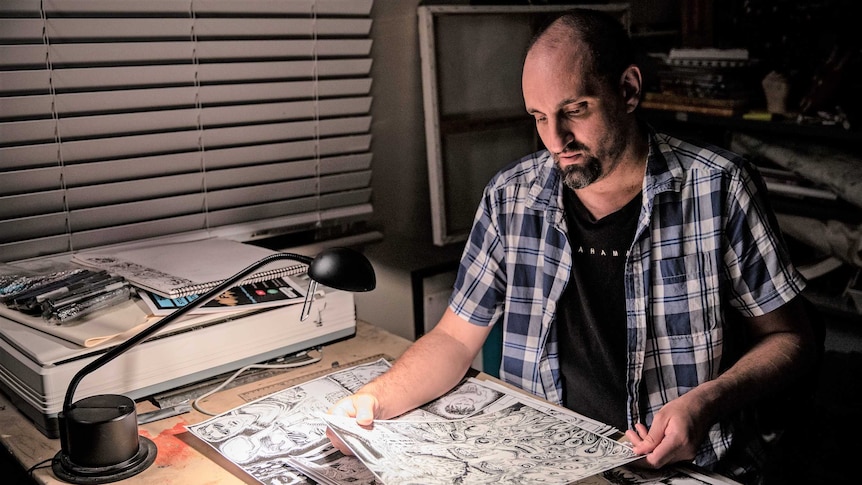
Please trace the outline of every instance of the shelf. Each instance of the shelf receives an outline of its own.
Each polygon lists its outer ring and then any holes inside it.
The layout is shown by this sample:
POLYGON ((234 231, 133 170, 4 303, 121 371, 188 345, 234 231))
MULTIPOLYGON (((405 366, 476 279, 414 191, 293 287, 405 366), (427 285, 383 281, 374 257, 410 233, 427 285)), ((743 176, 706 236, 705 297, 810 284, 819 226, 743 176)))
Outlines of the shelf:
POLYGON ((649 109, 643 109, 642 113, 645 119, 658 126, 664 123, 677 123, 682 122, 699 125, 710 128, 717 128, 741 131, 754 131, 783 136, 815 138, 826 140, 858 143, 862 138, 862 131, 855 129, 847 130, 841 127, 835 126, 808 124, 800 124, 793 120, 781 121, 766 121, 746 119, 740 116, 711 116, 697 113, 677 111, 649 109))

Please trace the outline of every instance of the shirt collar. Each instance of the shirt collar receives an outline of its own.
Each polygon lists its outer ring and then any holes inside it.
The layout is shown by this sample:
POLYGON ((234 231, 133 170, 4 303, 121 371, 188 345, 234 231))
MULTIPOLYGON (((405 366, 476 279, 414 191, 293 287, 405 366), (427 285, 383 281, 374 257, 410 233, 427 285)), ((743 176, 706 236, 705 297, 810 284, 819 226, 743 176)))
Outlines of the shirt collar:
POLYGON ((648 127, 649 147, 646 172, 643 189, 650 198, 656 194, 666 191, 679 191, 682 186, 683 178, 682 166, 672 147, 678 141, 667 135, 658 133, 650 126, 648 127))
POLYGON ((534 210, 543 210, 550 207, 554 207, 558 208, 562 207, 561 191, 562 181, 554 164, 554 160, 549 151, 545 150, 538 153, 534 159, 534 163, 536 167, 537 177, 533 180, 526 203, 527 207, 534 210))

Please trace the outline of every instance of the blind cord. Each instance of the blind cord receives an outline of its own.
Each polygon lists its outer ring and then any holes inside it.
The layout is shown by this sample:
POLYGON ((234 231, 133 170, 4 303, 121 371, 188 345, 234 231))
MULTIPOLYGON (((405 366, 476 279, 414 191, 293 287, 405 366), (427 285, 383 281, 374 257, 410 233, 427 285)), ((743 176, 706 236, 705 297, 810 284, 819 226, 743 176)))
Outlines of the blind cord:
POLYGON ((316 218, 316 227, 320 228, 323 224, 321 212, 321 167, 320 132, 319 81, 318 41, 317 6, 316 1, 311 5, 312 13, 312 38, 313 76, 314 118, 314 152, 315 166, 316 188, 316 208, 315 212, 316 218))
POLYGON ((194 0, 190 0, 190 10, 191 26, 190 30, 192 45, 192 60, 194 67, 195 107, 196 111, 196 120, 198 136, 198 149, 200 157, 200 170, 202 175, 201 185, 202 183, 204 226, 207 232, 210 228, 210 217, 208 207, 208 197, 207 170, 205 153, 204 130, 202 118, 201 84, 199 75, 199 71, 200 62, 198 54, 198 36, 195 28, 197 18, 194 0))
POLYGON ((62 137, 60 132, 59 115, 57 104, 56 85, 55 87, 53 64, 51 57, 51 46, 48 31, 47 18, 47 14, 44 7, 44 0, 40 0, 40 15, 42 22, 42 37, 43 43, 46 49, 45 54, 46 69, 48 74, 49 88, 49 92, 51 99, 51 114, 54 125, 54 139, 57 146, 57 160, 59 168, 59 182, 62 195, 62 203, 65 216, 65 222, 66 232, 68 236, 68 247, 69 251, 74 251, 74 241, 72 236, 71 217, 66 184, 65 165, 62 150, 62 137))

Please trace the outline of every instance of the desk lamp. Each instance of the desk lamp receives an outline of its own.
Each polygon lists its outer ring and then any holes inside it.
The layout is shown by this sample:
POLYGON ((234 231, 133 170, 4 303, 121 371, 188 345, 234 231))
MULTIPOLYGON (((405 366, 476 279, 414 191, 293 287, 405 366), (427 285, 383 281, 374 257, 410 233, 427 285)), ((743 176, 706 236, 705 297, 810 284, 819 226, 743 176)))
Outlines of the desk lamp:
POLYGON ((72 402, 77 386, 84 377, 106 364, 167 325, 231 288, 259 268, 277 260, 294 260, 308 265, 309 284, 300 319, 305 321, 310 311, 317 283, 347 291, 371 291, 376 284, 374 271, 370 263, 361 253, 345 248, 333 248, 322 251, 316 258, 290 253, 275 253, 256 262, 232 276, 194 301, 163 318, 113 348, 74 374, 66 393, 62 411, 58 415, 61 444, 61 449, 52 460, 52 470, 59 479, 76 484, 93 484, 108 483, 131 477, 143 471, 154 462, 157 452, 156 445, 149 439, 138 434, 137 419, 134 400, 122 395, 97 395, 72 402))

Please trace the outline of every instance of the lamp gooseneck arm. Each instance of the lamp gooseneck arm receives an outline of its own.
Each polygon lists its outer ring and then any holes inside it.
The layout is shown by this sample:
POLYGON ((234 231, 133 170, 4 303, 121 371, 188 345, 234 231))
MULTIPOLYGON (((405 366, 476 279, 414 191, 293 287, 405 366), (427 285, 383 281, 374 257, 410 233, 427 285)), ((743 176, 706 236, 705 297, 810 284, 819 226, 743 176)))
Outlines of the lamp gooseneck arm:
POLYGON ((75 392, 81 380, 86 376, 114 359, 169 324, 233 287, 241 280, 258 269, 274 261, 287 259, 310 265, 314 258, 302 255, 290 253, 274 253, 254 263, 225 280, 217 286, 183 307, 156 322, 113 348, 77 372, 71 380, 64 399, 63 412, 68 414, 71 408, 75 392))

